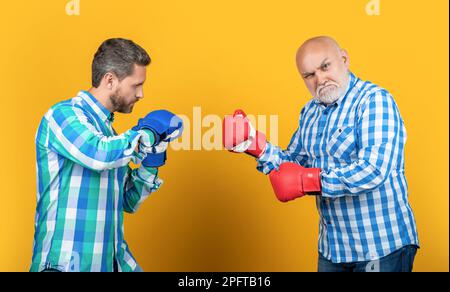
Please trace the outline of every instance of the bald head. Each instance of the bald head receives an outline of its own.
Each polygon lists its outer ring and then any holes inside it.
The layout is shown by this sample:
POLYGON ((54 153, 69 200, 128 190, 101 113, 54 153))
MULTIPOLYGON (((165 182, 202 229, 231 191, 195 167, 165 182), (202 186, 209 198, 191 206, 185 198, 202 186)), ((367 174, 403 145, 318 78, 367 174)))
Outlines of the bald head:
POLYGON ((333 38, 325 36, 319 36, 307 40, 301 45, 297 52, 296 60, 298 69, 304 80, 306 85, 313 96, 317 98, 326 104, 330 104, 337 100, 345 89, 348 82, 349 60, 347 52, 341 48, 337 42, 333 38))
POLYGON ((297 61, 301 61, 309 54, 313 53, 317 53, 321 51, 326 51, 330 53, 339 54, 341 50, 339 45, 333 38, 325 36, 320 36, 309 39, 303 43, 300 47, 297 52, 297 61))

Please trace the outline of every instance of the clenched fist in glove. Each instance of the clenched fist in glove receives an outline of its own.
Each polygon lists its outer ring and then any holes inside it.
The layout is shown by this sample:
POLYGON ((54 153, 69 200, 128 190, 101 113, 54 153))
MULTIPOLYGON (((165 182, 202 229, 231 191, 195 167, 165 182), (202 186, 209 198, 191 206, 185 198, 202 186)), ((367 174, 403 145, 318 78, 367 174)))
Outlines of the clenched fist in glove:
POLYGON ((321 169, 317 168, 305 168, 295 163, 288 162, 280 164, 279 170, 273 170, 269 175, 274 191, 278 199, 283 202, 287 202, 306 195, 307 194, 319 194, 321 191, 321 186, 320 175, 321 169))
POLYGON ((182 134, 183 128, 183 123, 181 119, 174 114, 166 110, 151 111, 146 117, 140 119, 138 123, 132 130, 137 131, 142 130, 149 136, 154 138, 154 142, 142 163, 145 167, 159 167, 165 164, 167 156, 166 151, 169 143, 177 138, 182 134))
POLYGON ((225 116, 223 123, 223 144, 226 149, 232 152, 239 153, 244 152, 257 158, 261 157, 266 147, 266 137, 263 133, 256 131, 245 114, 242 110, 236 110, 233 116, 225 116))

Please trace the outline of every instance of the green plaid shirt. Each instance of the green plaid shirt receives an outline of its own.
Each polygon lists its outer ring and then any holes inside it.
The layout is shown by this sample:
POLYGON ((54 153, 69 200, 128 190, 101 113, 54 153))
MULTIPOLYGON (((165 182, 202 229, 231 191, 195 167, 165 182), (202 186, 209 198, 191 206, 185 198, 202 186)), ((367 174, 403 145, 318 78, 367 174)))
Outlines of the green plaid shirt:
POLYGON ((138 165, 146 155, 140 148, 136 149, 138 143, 151 143, 147 134, 130 130, 118 136, 112 127, 114 116, 88 92, 82 90, 76 97, 56 104, 46 113, 40 124, 36 134, 37 174, 37 202, 32 262, 30 271, 40 271, 47 268, 57 269, 61 271, 113 271, 115 260, 119 271, 133 271, 139 268, 124 239, 123 212, 134 213, 150 193, 158 189, 163 182, 157 176, 157 169, 141 167, 133 170, 128 165, 131 160, 138 165))

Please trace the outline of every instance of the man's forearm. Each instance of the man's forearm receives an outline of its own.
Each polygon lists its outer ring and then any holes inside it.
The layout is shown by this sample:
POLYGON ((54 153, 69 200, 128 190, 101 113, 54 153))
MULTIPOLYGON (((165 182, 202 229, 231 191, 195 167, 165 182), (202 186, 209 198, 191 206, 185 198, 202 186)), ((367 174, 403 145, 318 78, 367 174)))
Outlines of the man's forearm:
POLYGON ((131 172, 125 185, 124 199, 123 204, 124 210, 129 213, 135 213, 148 196, 152 193, 159 189, 163 182, 158 176, 158 169, 154 168, 146 167, 141 165, 139 168, 131 170, 131 168, 128 170, 131 172))

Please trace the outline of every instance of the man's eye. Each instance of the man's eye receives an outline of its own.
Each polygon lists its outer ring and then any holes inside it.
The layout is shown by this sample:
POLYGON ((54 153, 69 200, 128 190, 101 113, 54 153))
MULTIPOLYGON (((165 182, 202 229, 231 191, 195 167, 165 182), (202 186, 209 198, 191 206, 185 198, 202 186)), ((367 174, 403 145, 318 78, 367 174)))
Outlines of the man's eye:
POLYGON ((322 66, 322 70, 326 70, 329 69, 330 65, 331 64, 327 63, 322 66))

